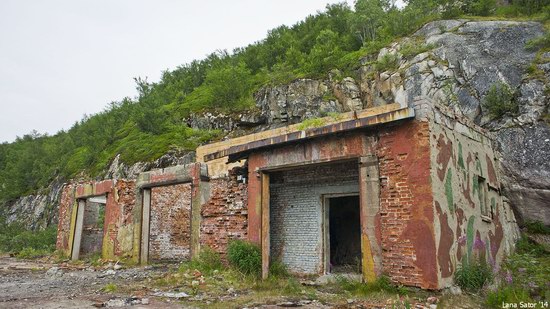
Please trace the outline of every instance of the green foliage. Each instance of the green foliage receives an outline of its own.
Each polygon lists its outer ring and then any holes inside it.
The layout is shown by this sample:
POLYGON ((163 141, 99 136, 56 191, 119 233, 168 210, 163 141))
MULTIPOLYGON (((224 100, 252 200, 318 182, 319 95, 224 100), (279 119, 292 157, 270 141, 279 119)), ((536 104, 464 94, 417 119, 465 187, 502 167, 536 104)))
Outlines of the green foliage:
MULTIPOLYGON (((136 78, 137 98, 125 98, 107 105, 103 112, 82 118, 69 129, 50 136, 32 132, 9 143, 0 144, 0 204, 45 187, 55 179, 66 180, 75 176, 92 177, 99 176, 118 154, 125 164, 157 159, 168 151, 183 152, 195 149, 199 145, 217 137, 217 132, 193 130, 186 126, 184 119, 194 112, 211 111, 239 111, 254 106, 253 93, 266 84, 278 84, 287 83, 297 78, 325 77, 329 70, 337 68, 347 76, 354 76, 362 56, 378 54, 379 49, 399 38, 411 34, 429 21, 463 15, 485 15, 493 12, 494 0, 472 0, 462 1, 440 0, 408 0, 404 8, 398 8, 390 0, 357 0, 352 8, 345 3, 327 5, 324 11, 318 12, 291 26, 281 26, 269 31, 265 39, 232 51, 216 51, 206 57, 163 72, 159 81, 151 82, 146 79, 136 78)), ((499 14, 506 10, 518 16, 541 14, 550 17, 549 0, 512 0, 512 5, 497 8, 499 14)), ((397 68, 397 60, 388 56, 375 65, 379 71, 397 68)), ((401 52, 406 57, 428 50, 430 46, 404 46, 401 52)), ((528 48, 547 48, 550 40, 545 36, 529 43, 528 48)), ((513 110, 514 106, 501 108, 497 105, 496 114, 513 110)))
POLYGON ((404 44, 403 44, 400 50, 399 51, 402 55, 404 58, 409 59, 415 56, 433 49, 435 46, 432 44, 424 44, 421 42, 409 42, 404 44))
POLYGON ((230 264, 232 266, 237 270, 246 275, 249 275, 255 277, 261 276, 262 260, 260 247, 256 245, 249 242, 244 241, 240 240, 234 240, 229 243, 228 248, 227 257, 230 264))
POLYGON ((51 250, 47 249, 37 249, 30 247, 26 247, 19 251, 16 255, 16 257, 22 259, 33 259, 43 257, 51 254, 52 252, 51 250))
POLYGON ((382 58, 377 61, 374 66, 377 71, 380 72, 391 71, 395 71, 398 67, 399 63, 399 59, 397 54, 393 53, 388 53, 384 55, 383 54, 382 58))
POLYGON ((223 265, 219 254, 209 247, 204 247, 206 248, 201 248, 199 255, 190 262, 189 265, 184 264, 180 267, 180 271, 185 271, 190 268, 192 269, 196 269, 206 274, 211 274, 215 270, 219 270, 223 269, 223 265))
POLYGON ((550 282, 550 256, 546 250, 540 245, 532 243, 523 235, 516 245, 516 252, 506 258, 499 275, 496 289, 488 292, 486 299, 486 304, 493 308, 500 308, 503 302, 508 303, 512 303, 527 302, 541 300, 547 300, 550 296, 550 288, 547 283, 550 282))
POLYGON ((42 255, 46 255, 46 253, 52 253, 55 249, 55 245, 57 233, 57 228, 53 226, 41 231, 32 231, 26 230, 22 224, 16 223, 7 224, 4 222, 0 222, 0 252, 8 252, 21 255, 21 257, 26 257, 42 255))
POLYGON ((548 251, 545 247, 530 240, 527 236, 523 235, 522 236, 518 241, 516 244, 516 249, 517 253, 522 254, 529 254, 538 257, 543 256, 548 253, 548 251))
POLYGON ((507 114, 517 114, 519 107, 515 99, 515 94, 510 87, 506 84, 502 82, 498 82, 493 84, 486 95, 482 104, 482 106, 486 109, 488 113, 493 119, 501 117, 507 114))
POLYGON ((272 260, 270 264, 269 276, 271 277, 280 278, 285 278, 289 276, 289 273, 287 268, 285 264, 284 264, 280 261, 276 260, 272 260))
POLYGON ((378 278, 373 282, 365 283, 355 280, 349 278, 344 276, 336 276, 336 283, 342 290, 347 291, 355 295, 367 296, 368 295, 375 292, 385 292, 399 294, 404 293, 404 290, 393 284, 387 276, 383 275, 378 278))
POLYGON ((117 291, 118 290, 118 286, 114 283, 109 283, 103 287, 102 290, 107 293, 113 293, 117 291))
POLYGON ((550 228, 540 221, 531 221, 529 220, 524 223, 525 229, 526 227, 527 232, 535 234, 541 234, 550 235, 550 228))
POLYGON ((533 51, 541 49, 546 49, 550 48, 550 32, 547 32, 542 36, 532 39, 527 42, 525 46, 526 49, 533 51))
POLYGON ((454 278, 455 283, 459 286, 465 291, 474 292, 478 291, 493 280, 493 275, 492 270, 489 266, 484 260, 480 259, 471 259, 470 261, 464 260, 461 266, 455 271, 454 278))
POLYGON ((518 304, 521 302, 530 302, 531 300, 528 291, 522 288, 515 287, 511 286, 505 286, 494 291, 489 291, 485 302, 488 307, 493 308, 502 308, 502 303, 514 303, 518 304))
POLYGON ((322 127, 322 126, 326 125, 326 120, 322 118, 309 118, 311 119, 307 119, 301 122, 297 127, 298 130, 304 130, 312 128, 322 127))

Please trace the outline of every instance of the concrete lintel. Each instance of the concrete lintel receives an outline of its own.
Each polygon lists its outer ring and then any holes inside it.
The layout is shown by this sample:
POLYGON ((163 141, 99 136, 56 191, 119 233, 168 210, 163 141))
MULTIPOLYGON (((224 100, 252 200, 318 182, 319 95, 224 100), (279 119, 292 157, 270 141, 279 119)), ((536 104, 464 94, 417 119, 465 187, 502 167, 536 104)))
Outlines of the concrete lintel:
POLYGON ((136 187, 139 189, 182 183, 191 182, 193 181, 193 172, 197 164, 199 165, 200 172, 199 175, 201 179, 208 179, 208 172, 207 165, 199 163, 191 163, 191 164, 181 165, 140 173, 136 182, 136 187))

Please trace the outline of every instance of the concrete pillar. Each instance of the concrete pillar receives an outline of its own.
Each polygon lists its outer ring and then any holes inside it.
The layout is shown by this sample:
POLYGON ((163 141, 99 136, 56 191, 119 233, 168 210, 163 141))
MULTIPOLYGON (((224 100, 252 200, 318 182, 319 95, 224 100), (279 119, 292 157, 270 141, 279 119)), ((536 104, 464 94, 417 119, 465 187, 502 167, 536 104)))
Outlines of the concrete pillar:
POLYGON ((80 199, 82 200, 78 200, 78 204, 76 217, 76 221, 74 229, 73 246, 72 245, 71 260, 76 262, 79 258, 83 228, 84 215, 86 200, 80 199))
POLYGON ((379 228, 380 197, 380 186, 378 160, 375 155, 368 155, 360 158, 359 167, 360 204, 361 222, 361 237, 362 259, 362 270, 363 280, 367 282, 372 282, 382 273, 381 247, 376 234, 376 229, 379 228))
POLYGON ((262 260, 262 279, 266 279, 269 275, 270 251, 270 209, 269 174, 263 173, 261 175, 261 184, 262 188, 261 193, 261 238, 262 260))
POLYGON ((141 238, 140 255, 140 263, 145 266, 148 263, 149 245, 150 216, 151 198, 151 189, 143 189, 142 210, 141 238))

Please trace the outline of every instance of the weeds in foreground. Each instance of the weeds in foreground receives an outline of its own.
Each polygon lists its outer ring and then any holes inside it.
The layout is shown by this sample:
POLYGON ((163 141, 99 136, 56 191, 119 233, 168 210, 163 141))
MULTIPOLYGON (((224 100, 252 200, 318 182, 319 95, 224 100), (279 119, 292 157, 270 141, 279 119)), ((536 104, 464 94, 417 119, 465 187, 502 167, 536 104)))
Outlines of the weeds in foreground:
POLYGON ((102 290, 107 293, 113 293, 117 291, 118 290, 118 286, 116 284, 112 283, 109 283, 103 287, 102 290))

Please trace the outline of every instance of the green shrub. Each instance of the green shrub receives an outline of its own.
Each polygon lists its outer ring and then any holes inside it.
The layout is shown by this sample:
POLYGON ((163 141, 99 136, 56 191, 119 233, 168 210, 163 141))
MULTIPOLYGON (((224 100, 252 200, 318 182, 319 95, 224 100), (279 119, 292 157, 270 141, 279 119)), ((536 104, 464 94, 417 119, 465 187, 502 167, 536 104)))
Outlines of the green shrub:
POLYGON ((493 119, 498 118, 506 114, 511 114, 513 115, 517 113, 519 109, 517 102, 515 99, 515 95, 511 88, 506 84, 502 82, 495 82, 490 88, 483 101, 482 106, 486 109, 488 113, 493 119))
POLYGON ((321 127, 325 125, 326 125, 326 120, 321 118, 310 118, 312 119, 307 119, 301 122, 297 127, 298 130, 305 130, 310 128, 314 128, 321 127))
POLYGON ((55 246, 57 234, 57 229, 55 226, 49 227, 43 230, 35 231, 30 231, 25 229, 22 224, 18 223, 5 224, 5 222, 0 222, 0 252, 8 252, 16 254, 25 251, 22 255, 28 255, 32 253, 32 249, 34 249, 36 254, 42 254, 46 252, 50 253, 55 250, 55 246))
POLYGON ((188 266, 192 268, 197 269, 205 273, 210 273, 216 270, 222 270, 223 266, 220 255, 215 251, 209 247, 204 247, 206 248, 201 248, 201 250, 197 257, 192 260, 188 266))
POLYGON ((518 241, 516 244, 516 250, 518 254, 530 254, 536 256, 543 256, 548 251, 542 245, 535 243, 528 238, 527 236, 523 235, 522 236, 518 241))
POLYGON ((550 233, 550 228, 540 221, 525 221, 524 225, 526 229, 529 233, 538 234, 542 234, 549 235, 550 233))
POLYGON ((394 53, 388 53, 381 57, 382 58, 376 62, 374 66, 377 72, 382 72, 388 71, 392 70, 396 70, 398 68, 399 62, 398 55, 394 53))
POLYGON ((492 308, 502 308, 502 303, 512 303, 529 302, 531 299, 527 290, 525 289, 512 286, 503 286, 496 290, 488 292, 485 303, 488 306, 492 308))
POLYGON ((474 259, 470 261, 463 261, 462 265, 458 267, 455 273, 454 278, 455 283, 459 286, 465 291, 474 292, 479 290, 486 284, 492 282, 493 278, 492 270, 487 263, 483 260, 474 259))
POLYGON ((279 278, 285 278, 289 276, 289 273, 287 268, 285 264, 284 265, 281 261, 275 260, 270 262, 270 271, 269 275, 272 277, 279 278))
POLYGON ((113 293, 117 291, 118 290, 118 286, 114 283, 109 283, 103 287, 102 290, 107 293, 113 293))
POLYGON ((262 263, 261 250, 259 246, 246 241, 238 240, 234 240, 229 243, 227 257, 230 264, 232 266, 237 270, 246 275, 254 276, 258 277, 261 275, 262 263))
POLYGON ((363 283, 357 280, 353 280, 348 278, 344 276, 336 276, 336 282, 340 288, 353 294, 357 295, 361 295, 365 296, 371 293, 378 292, 400 293, 405 290, 400 288, 393 284, 388 276, 383 275, 378 278, 373 282, 363 283))
POLYGON ((550 46, 550 32, 548 32, 544 35, 530 40, 526 43, 525 47, 527 50, 534 51, 544 48, 549 48, 550 46))
POLYGON ((37 249, 30 247, 26 247, 19 251, 16 255, 17 258, 24 259, 33 259, 43 257, 48 255, 52 252, 51 250, 41 249, 37 249))

